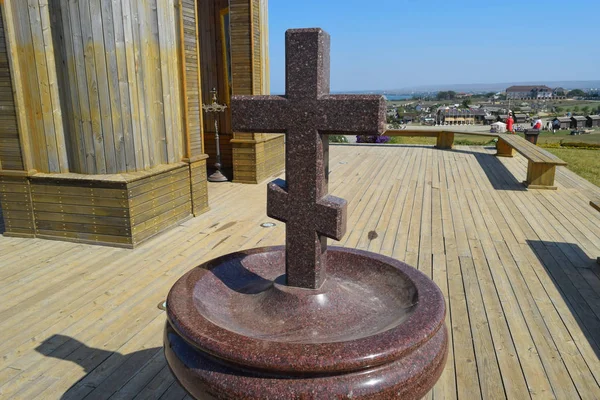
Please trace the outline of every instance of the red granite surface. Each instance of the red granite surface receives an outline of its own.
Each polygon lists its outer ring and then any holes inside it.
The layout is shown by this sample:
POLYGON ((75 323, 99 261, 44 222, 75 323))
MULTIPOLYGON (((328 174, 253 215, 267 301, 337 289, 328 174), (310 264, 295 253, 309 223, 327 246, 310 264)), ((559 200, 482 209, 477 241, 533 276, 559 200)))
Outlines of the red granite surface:
POLYGON ((361 251, 341 248, 330 248, 328 252, 328 276, 321 289, 316 291, 285 286, 282 279, 285 269, 285 251, 283 247, 250 250, 227 255, 192 270, 175 284, 168 298, 168 322, 165 334, 165 348, 169 364, 177 377, 190 393, 199 398, 208 393, 216 397, 242 399, 291 398, 319 389, 310 399, 353 393, 358 398, 394 398, 400 391, 410 398, 418 398, 431 388, 443 370, 447 349, 447 338, 444 323, 445 308, 443 296, 435 284, 419 271, 394 259, 361 251))

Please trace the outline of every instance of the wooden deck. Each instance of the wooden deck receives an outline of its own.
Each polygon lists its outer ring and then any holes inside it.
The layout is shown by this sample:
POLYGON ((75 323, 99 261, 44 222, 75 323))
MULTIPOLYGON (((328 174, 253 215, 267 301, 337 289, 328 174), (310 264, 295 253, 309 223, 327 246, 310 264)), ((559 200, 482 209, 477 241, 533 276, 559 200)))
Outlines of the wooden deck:
MULTIPOLYGON (((590 199, 600 197, 600 189, 560 166, 557 171, 557 191, 526 190, 520 182, 525 178, 527 163, 522 156, 503 160, 493 156, 494 149, 459 147, 451 152, 424 146, 331 146, 331 192, 350 201, 349 230, 342 245, 387 254, 415 266, 433 278, 445 294, 448 306, 447 323, 451 330, 451 346, 446 370, 429 398, 600 399, 600 266, 595 263, 600 253, 600 214, 589 205, 590 199)), ((265 184, 254 186, 227 183, 208 186, 212 210, 132 250, 39 240, 0 237, 0 399, 109 398, 141 398, 182 399, 187 396, 171 377, 161 351, 164 312, 157 308, 176 279, 198 263, 237 249, 283 243, 283 223, 267 230, 258 226, 265 221, 265 184)))

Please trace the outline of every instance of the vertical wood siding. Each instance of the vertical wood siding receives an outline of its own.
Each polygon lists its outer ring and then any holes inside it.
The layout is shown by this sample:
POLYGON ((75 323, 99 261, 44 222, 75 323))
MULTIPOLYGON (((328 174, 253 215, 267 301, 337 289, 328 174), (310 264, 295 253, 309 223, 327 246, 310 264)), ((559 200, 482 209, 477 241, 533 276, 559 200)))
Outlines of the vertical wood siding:
POLYGON ((158 165, 179 162, 183 155, 183 103, 180 82, 180 48, 178 0, 6 0, 10 6, 15 33, 14 44, 21 68, 19 84, 26 113, 27 129, 32 145, 33 167, 41 172, 73 172, 87 174, 109 174, 144 170, 158 165))
MULTIPOLYGON (((231 16, 231 40, 232 44, 231 55, 232 60, 233 92, 236 95, 250 95, 257 94, 254 89, 253 80, 253 62, 254 44, 253 7, 252 0, 231 0, 230 4, 231 16)), ((253 139, 255 134, 249 133, 241 133, 235 132, 233 136, 237 139, 253 139)))
POLYGON ((69 172, 68 160, 59 90, 53 39, 50 22, 50 13, 48 0, 27 0, 13 1, 4 5, 5 9, 10 8, 11 12, 4 17, 10 18, 14 29, 11 46, 19 59, 20 75, 16 89, 21 93, 23 100, 23 111, 26 115, 27 132, 32 146, 32 154, 31 167, 43 172, 69 172))
POLYGON ((68 119, 75 121, 70 127, 69 137, 72 151, 72 172, 91 174, 106 174, 144 170, 162 164, 179 162, 183 154, 183 126, 181 110, 182 104, 179 82, 178 53, 179 39, 177 21, 178 11, 175 0, 91 0, 87 1, 55 0, 63 17, 54 28, 60 31, 65 39, 62 43, 66 67, 61 84, 68 88, 68 119))
POLYGON ((4 10, 0 7, 0 169, 11 170, 23 170, 24 166, 19 135, 15 103, 13 95, 13 88, 6 41, 6 36, 4 22, 4 10))
POLYGON ((185 95, 187 98, 187 127, 190 137, 190 148, 191 152, 190 156, 197 156, 203 154, 202 131, 203 133, 203 118, 201 104, 200 72, 199 68, 200 60, 198 34, 198 18, 196 4, 196 0, 182 0, 182 22, 183 28, 185 68, 185 95))

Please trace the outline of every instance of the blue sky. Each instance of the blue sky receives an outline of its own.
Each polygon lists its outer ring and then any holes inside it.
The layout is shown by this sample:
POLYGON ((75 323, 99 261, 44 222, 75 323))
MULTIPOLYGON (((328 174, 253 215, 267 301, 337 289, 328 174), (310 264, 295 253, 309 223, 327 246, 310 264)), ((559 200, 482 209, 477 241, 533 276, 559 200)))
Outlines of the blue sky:
POLYGON ((282 93, 285 87, 284 50, 284 33, 288 28, 321 27, 332 35, 332 91, 352 90, 391 89, 430 84, 487 83, 600 79, 600 0, 503 0, 456 1, 420 0, 269 0, 271 80, 272 93, 282 93))

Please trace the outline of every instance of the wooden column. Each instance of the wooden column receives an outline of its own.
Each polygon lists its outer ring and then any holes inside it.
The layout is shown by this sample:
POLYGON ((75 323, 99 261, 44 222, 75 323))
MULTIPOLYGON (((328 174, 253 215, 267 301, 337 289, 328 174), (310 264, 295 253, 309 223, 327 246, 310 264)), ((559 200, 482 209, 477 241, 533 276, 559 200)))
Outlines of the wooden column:
POLYGON ((2 5, 5 24, 7 44, 10 49, 10 64, 15 73, 12 77, 18 109, 22 116, 20 127, 24 156, 24 168, 46 172, 60 173, 69 171, 69 164, 58 81, 54 44, 52 34, 50 13, 48 0, 5 0, 2 5), (31 143, 31 151, 27 148, 31 143))
MULTIPOLYGON (((268 59, 268 7, 267 0, 230 0, 231 22, 231 42, 235 44, 231 52, 233 83, 232 92, 236 95, 251 95, 270 94, 268 59)), ((233 151, 234 182, 245 183, 258 183, 283 170, 284 166, 284 137, 280 135, 274 135, 259 133, 240 133, 234 132, 231 144, 233 151)))
POLYGON ((35 237, 35 230, 30 185, 27 175, 34 173, 30 142, 30 133, 28 127, 28 114, 25 103, 25 95, 22 83, 22 74, 27 71, 26 67, 21 68, 18 57, 15 22, 14 18, 15 12, 12 2, 0 2, 0 135, 0 219, 0 225, 4 226, 3 231, 6 236, 35 237))
POLYGON ((179 10, 179 30, 181 46, 180 64, 182 81, 184 106, 183 110, 185 138, 185 144, 184 161, 188 163, 189 167, 192 208, 193 215, 197 216, 208 210, 208 201, 206 163, 208 155, 204 154, 204 134, 202 100, 201 62, 198 6, 195 0, 178 0, 179 10))

